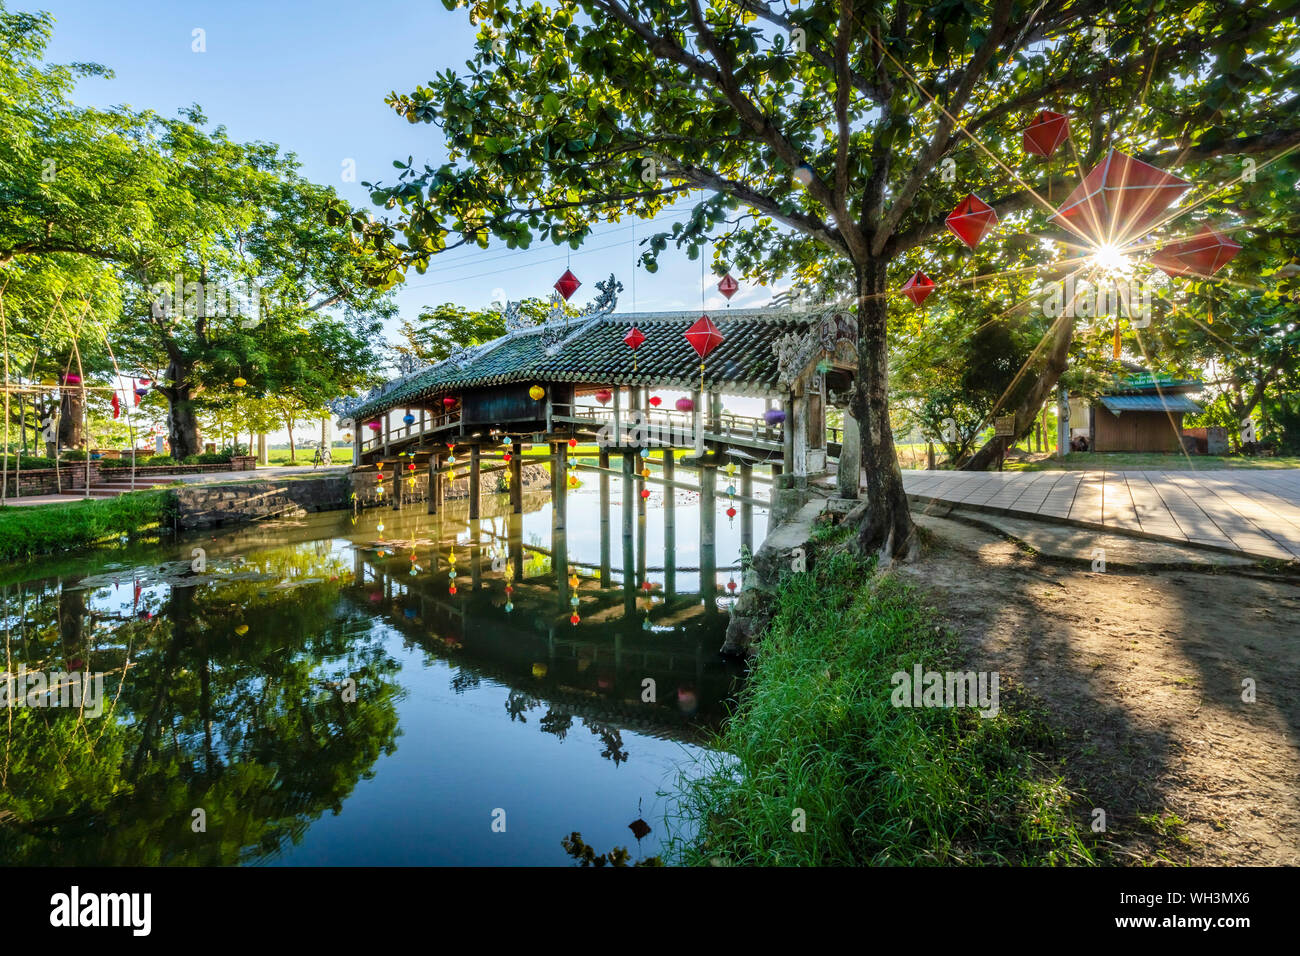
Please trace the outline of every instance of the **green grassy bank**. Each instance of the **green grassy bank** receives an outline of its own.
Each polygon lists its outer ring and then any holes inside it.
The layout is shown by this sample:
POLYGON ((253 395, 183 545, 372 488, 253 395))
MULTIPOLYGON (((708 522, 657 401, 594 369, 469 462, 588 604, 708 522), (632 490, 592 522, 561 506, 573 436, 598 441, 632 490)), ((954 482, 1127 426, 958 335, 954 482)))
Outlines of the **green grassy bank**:
POLYGON ((920 663, 925 671, 963 671, 953 639, 937 627, 914 593, 892 576, 873 578, 868 567, 841 553, 825 560, 814 571, 789 577, 779 591, 775 617, 762 639, 736 714, 723 733, 706 775, 682 785, 682 812, 700 827, 695 840, 672 847, 686 864, 767 865, 1085 864, 1095 862, 1083 823, 1073 815, 1053 757, 1054 735, 1023 698, 1001 682, 998 715, 982 719, 975 708, 893 707, 891 675, 920 663), (806 832, 797 832, 797 810, 806 818, 806 832))
POLYGON ((93 499, 63 504, 0 508, 0 560, 10 561, 92 544, 127 533, 134 533, 159 526, 166 520, 170 494, 160 491, 128 493, 115 498, 93 499))

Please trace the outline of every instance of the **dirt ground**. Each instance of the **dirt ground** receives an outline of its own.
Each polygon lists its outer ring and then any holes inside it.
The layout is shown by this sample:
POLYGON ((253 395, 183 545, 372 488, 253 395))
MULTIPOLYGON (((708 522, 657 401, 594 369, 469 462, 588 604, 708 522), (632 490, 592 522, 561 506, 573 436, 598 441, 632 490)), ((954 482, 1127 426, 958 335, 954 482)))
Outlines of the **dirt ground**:
POLYGON ((999 671, 1003 688, 1016 683, 1041 700, 1065 739, 1066 786, 1076 793, 1083 819, 1096 807, 1104 809, 1112 862, 1257 865, 1300 865, 1300 575, 1207 556, 1194 550, 1111 541, 1138 557, 1094 574, 1084 551, 1067 547, 1048 555, 1004 536, 1008 530, 972 527, 973 515, 920 518, 927 542, 922 559, 896 572, 920 586, 949 626, 960 636, 971 669, 999 671), (1243 680, 1254 680, 1255 703, 1243 702, 1243 680))

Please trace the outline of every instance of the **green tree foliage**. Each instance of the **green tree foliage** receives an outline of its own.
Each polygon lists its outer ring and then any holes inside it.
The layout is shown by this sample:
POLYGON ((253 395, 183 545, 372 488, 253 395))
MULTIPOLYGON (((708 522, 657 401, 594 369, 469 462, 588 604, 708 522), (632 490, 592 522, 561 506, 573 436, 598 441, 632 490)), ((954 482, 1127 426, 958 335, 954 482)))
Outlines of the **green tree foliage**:
MULTIPOLYGON (((376 256, 374 281, 387 285, 448 247, 497 239, 513 249, 540 238, 577 246, 597 222, 657 215, 679 194, 698 189, 704 196, 685 220, 645 241, 648 267, 671 241, 694 257, 714 242, 717 272, 727 265, 764 280, 789 274, 813 280, 838 259, 849 263, 858 309, 860 369, 851 407, 863 430, 869 504, 856 516, 864 549, 907 553, 913 538, 889 425, 887 299, 921 263, 946 286, 1044 259, 1044 249, 1023 234, 1044 228, 1048 185, 1059 199, 1075 178, 1067 160, 1047 164, 1026 160, 1019 140, 1037 109, 1049 107, 1072 115, 1079 164, 1088 169, 1112 146, 1214 181, 1204 163, 1226 156, 1252 156, 1262 163, 1300 141, 1294 108, 1294 57, 1300 37, 1293 10, 1284 2, 1220 7, 1182 0, 1156 8, 1087 1, 1051 5, 1013 0, 875 5, 842 0, 802 3, 588 0, 552 4, 482 0, 468 4, 469 17, 481 25, 476 53, 462 71, 444 70, 425 85, 389 99, 409 122, 438 124, 450 159, 438 168, 400 162, 397 182, 374 187, 372 199, 395 213, 392 222, 349 216, 376 256), (945 232, 944 217, 970 191, 990 201, 1003 223, 972 259, 945 232)), ((1068 319, 1048 350, 1070 337, 1068 319)))
MULTIPOLYGON (((425 307, 414 320, 404 320, 400 328, 401 340, 393 348, 399 357, 418 364, 432 364, 447 358, 456 346, 470 346, 482 344, 506 333, 504 310, 496 309, 471 309, 451 303, 445 303, 434 307, 425 307)), ((521 315, 540 321, 544 320, 550 309, 549 301, 538 298, 528 298, 519 303, 521 315)))
POLYGON ((120 366, 145 371, 167 402, 172 453, 181 457, 201 451, 197 422, 206 402, 223 400, 241 377, 255 395, 279 394, 311 407, 371 380, 379 363, 377 336, 381 321, 394 313, 391 297, 362 281, 363 254, 347 229, 324 225, 324 211, 337 201, 333 190, 302 179, 296 158, 270 143, 237 143, 193 106, 173 120, 147 112, 78 109, 69 99, 76 76, 108 71, 96 66, 58 67, 41 63, 52 29, 50 16, 9 12, 0 4, 0 179, 0 282, 15 317, 16 353, 38 355, 47 367, 66 359, 69 343, 79 341, 91 374, 107 374, 110 342, 120 366), (85 279, 98 263, 104 267, 105 297, 89 296, 85 279), (58 336, 45 338, 51 316, 59 319, 58 336), (88 309, 90 326, 79 325, 88 309))

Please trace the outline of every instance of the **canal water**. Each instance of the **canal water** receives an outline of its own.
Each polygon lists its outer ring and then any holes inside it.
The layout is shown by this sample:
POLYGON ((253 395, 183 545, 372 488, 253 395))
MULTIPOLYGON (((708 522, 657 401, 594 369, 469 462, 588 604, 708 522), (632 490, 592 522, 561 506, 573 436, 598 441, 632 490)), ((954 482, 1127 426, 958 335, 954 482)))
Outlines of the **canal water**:
MULTIPOLYGON (((601 498, 592 481, 569 493, 563 531, 556 532, 548 493, 525 497, 525 514, 513 517, 503 494, 484 499, 482 519, 470 522, 465 502, 448 502, 437 517, 415 509, 325 513, 226 531, 120 544, 7 570, 2 580, 5 671, 28 682, 20 705, 0 710, 5 725, 0 767, 0 862, 23 864, 466 865, 572 864, 560 841, 574 830, 599 853, 625 845, 636 859, 664 852, 669 836, 690 837, 671 796, 681 775, 692 776, 739 686, 740 669, 717 655, 739 574, 740 519, 727 520, 725 496, 718 503, 715 593, 700 594, 697 497, 679 491, 672 510, 656 494, 626 537, 616 479, 602 520, 601 498), (103 673, 103 694, 73 707, 60 673, 103 673)), ((754 533, 761 541, 766 513, 756 508, 754 533)))

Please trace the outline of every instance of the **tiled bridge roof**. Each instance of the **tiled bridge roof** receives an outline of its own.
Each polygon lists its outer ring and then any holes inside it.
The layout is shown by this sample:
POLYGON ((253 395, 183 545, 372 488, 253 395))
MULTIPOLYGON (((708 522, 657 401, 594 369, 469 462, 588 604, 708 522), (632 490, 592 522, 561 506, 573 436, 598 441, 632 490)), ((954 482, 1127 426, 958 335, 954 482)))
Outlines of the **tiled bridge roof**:
MULTIPOLYGON (((462 389, 521 382, 570 382, 589 385, 658 387, 687 390, 701 387, 700 359, 683 334, 701 315, 700 311, 614 314, 520 329, 428 368, 394 380, 362 400, 349 416, 359 422, 396 407, 417 406, 462 389), (646 338, 635 354, 622 340, 635 323, 646 338)), ((733 394, 777 397, 783 393, 776 343, 787 335, 805 341, 824 319, 824 313, 798 313, 768 309, 722 310, 709 315, 725 339, 705 360, 704 388, 733 394)))

